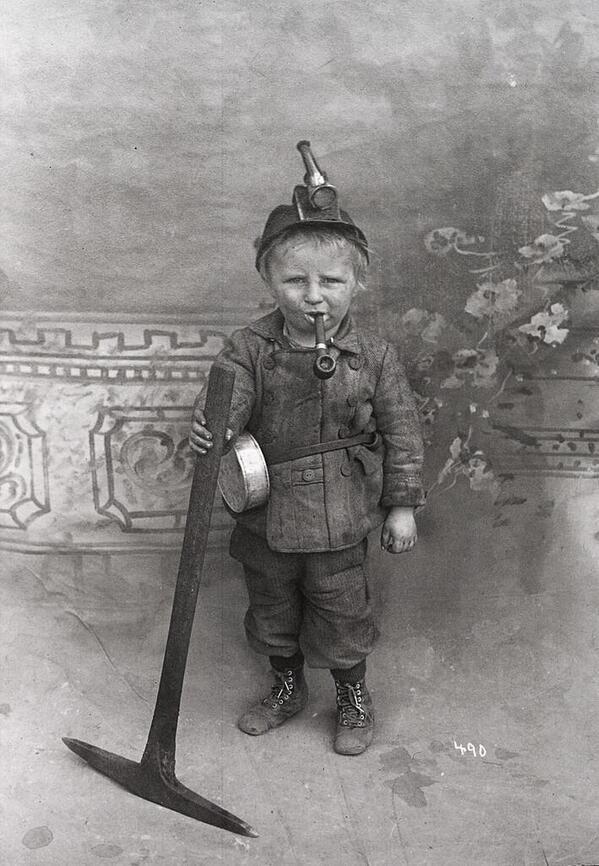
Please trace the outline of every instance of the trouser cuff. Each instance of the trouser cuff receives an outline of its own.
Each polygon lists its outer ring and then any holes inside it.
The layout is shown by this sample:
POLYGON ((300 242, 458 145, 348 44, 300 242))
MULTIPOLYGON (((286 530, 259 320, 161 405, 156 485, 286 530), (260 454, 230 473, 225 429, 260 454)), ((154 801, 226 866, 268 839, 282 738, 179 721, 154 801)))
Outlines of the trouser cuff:
POLYGON ((297 670, 303 667, 304 661, 304 656, 301 650, 299 650, 291 656, 287 657, 279 656, 268 656, 273 669, 279 672, 283 672, 289 669, 297 670))
POLYGON ((342 683, 353 684, 364 680, 366 671, 366 658, 350 668, 338 669, 331 669, 331 674, 335 680, 342 683))

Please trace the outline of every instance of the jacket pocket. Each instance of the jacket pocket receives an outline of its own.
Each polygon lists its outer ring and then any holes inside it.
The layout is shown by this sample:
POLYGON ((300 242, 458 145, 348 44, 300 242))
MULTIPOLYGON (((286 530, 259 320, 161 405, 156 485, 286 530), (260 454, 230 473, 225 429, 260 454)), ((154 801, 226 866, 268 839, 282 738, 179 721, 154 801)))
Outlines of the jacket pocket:
POLYGON ((267 508, 267 540, 272 549, 286 552, 320 550, 329 549, 330 544, 326 512, 324 476, 321 457, 317 460, 312 460, 293 461, 271 467, 271 492, 267 508))
POLYGON ((352 457, 361 464, 365 475, 369 476, 380 470, 382 466, 382 455, 379 450, 375 451, 371 450, 363 445, 359 445, 351 449, 352 457))

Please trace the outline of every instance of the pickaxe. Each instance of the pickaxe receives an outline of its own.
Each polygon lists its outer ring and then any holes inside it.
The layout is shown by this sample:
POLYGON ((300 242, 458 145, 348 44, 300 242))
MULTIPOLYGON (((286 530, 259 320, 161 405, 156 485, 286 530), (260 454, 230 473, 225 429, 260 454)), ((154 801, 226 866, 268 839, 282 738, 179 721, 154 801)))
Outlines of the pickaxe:
POLYGON ((210 370, 205 409, 207 424, 213 435, 213 448, 204 456, 196 460, 164 659, 154 713, 145 750, 139 763, 76 739, 62 738, 65 744, 94 768, 138 796, 201 821, 238 834, 253 837, 258 835, 250 825, 181 784, 175 776, 176 735, 183 682, 201 575, 207 544, 210 521, 234 382, 234 372, 215 363, 210 370))

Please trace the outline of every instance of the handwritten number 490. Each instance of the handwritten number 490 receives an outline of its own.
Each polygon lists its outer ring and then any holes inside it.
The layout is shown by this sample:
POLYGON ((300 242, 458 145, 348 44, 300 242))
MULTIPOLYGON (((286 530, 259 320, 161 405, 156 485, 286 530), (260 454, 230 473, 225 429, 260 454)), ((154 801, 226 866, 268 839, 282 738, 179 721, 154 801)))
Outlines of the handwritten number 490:
POLYGON ((472 756, 484 758, 486 756, 487 752, 484 746, 480 744, 477 746, 472 743, 468 742, 466 746, 459 744, 454 740, 454 748, 460 752, 461 756, 463 756, 467 753, 470 753, 472 756))

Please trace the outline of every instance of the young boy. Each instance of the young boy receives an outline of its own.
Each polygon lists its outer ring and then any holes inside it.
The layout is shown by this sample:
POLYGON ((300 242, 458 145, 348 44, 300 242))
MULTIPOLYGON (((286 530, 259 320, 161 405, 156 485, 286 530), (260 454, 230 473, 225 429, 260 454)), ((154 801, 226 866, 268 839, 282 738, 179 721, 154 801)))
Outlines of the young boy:
MULTIPOLYGON (((237 722, 243 732, 257 736, 283 723, 305 707, 309 696, 302 665, 330 669, 337 689, 337 723, 334 746, 337 753, 357 756, 370 745, 374 728, 373 702, 365 684, 366 660, 378 635, 371 609, 364 567, 369 532, 382 522, 381 545, 392 554, 412 550, 417 536, 413 510, 424 502, 421 474, 423 450, 418 417, 404 370, 393 347, 377 335, 364 333, 350 317, 352 300, 363 285, 368 258, 367 240, 346 212, 326 207, 320 211, 295 204, 278 206, 269 216, 258 248, 256 266, 277 304, 277 310, 235 333, 218 360, 233 367, 236 375, 228 436, 229 441, 246 429, 258 441, 268 463, 271 489, 268 504, 234 516, 237 522, 231 538, 230 554, 243 564, 249 597, 245 628, 250 647, 269 657, 274 679, 270 694, 246 711, 237 722), (323 313, 328 352, 338 360, 335 374, 325 381, 314 376, 314 313, 323 313)), ((190 438, 191 447, 201 456, 212 446, 203 411, 195 409, 190 438)))

